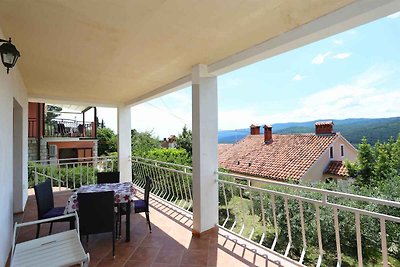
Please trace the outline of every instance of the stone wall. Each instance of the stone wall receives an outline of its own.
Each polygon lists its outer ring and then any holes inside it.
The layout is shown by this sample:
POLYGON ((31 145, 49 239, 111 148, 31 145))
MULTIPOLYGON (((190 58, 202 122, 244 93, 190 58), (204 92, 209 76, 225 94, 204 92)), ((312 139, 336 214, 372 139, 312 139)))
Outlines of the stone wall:
POLYGON ((33 138, 29 138, 28 141, 28 159, 29 161, 38 160, 38 155, 37 151, 38 147, 38 143, 37 139, 33 138))
POLYGON ((92 152, 93 153, 93 157, 97 157, 98 155, 98 140, 93 140, 94 144, 92 152))
POLYGON ((41 160, 45 160, 49 159, 47 157, 47 142, 45 139, 41 139, 40 142, 40 158, 38 158, 38 152, 37 152, 39 144, 37 139, 35 138, 29 138, 28 141, 28 160, 30 161, 41 160))
POLYGON ((40 141, 40 160, 47 160, 48 158, 48 157, 47 140, 43 138, 40 141))

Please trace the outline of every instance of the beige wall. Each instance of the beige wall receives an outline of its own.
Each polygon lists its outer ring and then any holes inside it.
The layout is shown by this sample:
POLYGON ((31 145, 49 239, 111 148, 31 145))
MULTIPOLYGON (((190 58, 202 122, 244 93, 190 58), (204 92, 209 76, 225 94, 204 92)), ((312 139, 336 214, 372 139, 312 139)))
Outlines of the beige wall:
POLYGON ((312 166, 302 178, 301 181, 310 182, 318 181, 327 179, 322 175, 331 160, 340 161, 349 160, 354 162, 357 158, 357 150, 343 138, 340 134, 335 140, 332 145, 333 149, 333 159, 330 158, 330 148, 328 148, 316 162, 312 166), (342 144, 344 147, 344 155, 342 158, 340 148, 342 144))
MULTIPOLYGON (((13 225, 13 213, 23 211, 26 202, 28 182, 27 181, 27 150, 28 144, 27 132, 28 110, 28 103, 26 90, 17 67, 11 70, 7 76, 6 70, 0 62, 0 201, 1 205, 0 212, 0 266, 4 266, 6 262, 11 246, 13 225), (17 105, 19 108, 18 114, 23 120, 16 129, 21 133, 17 135, 18 140, 14 139, 13 120, 13 108, 17 105), (17 161, 14 160, 13 147, 19 150, 17 154, 17 161), (14 170, 14 166, 22 166, 22 169, 14 170)), ((7 39, 2 33, 0 28, 0 38, 7 39)))
POLYGON ((357 150, 342 137, 344 136, 338 136, 338 137, 333 144, 334 152, 334 156, 333 160, 338 161, 343 161, 347 160, 355 162, 357 158, 357 150), (342 158, 340 151, 340 146, 343 145, 344 147, 344 155, 342 158))
POLYGON ((327 149, 322 155, 310 168, 306 173, 301 179, 301 181, 306 182, 315 182, 320 181, 323 173, 330 161, 329 156, 329 149, 327 149))

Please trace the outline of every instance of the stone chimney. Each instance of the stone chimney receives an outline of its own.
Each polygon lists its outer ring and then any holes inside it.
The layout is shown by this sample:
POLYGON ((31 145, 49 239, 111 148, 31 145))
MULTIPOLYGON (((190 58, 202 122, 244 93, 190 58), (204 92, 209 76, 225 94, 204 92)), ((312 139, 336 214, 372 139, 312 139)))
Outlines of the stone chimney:
POLYGON ((272 141, 272 126, 270 125, 264 125, 264 142, 267 143, 272 141))
POLYGON ((333 125, 334 125, 333 121, 322 121, 320 122, 316 122, 315 125, 315 134, 318 135, 324 135, 333 134, 333 125))
POLYGON ((252 124, 250 127, 250 135, 260 135, 260 126, 252 124))

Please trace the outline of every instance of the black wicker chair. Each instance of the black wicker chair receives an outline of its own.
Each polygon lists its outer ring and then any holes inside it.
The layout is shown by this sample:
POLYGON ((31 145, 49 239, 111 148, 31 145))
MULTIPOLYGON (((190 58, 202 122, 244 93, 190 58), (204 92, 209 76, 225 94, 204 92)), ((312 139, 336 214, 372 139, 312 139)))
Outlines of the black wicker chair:
POLYGON ((119 183, 120 181, 120 172, 98 172, 97 175, 97 184, 108 183, 119 183))
POLYGON ((113 256, 115 259, 115 242, 116 234, 115 232, 116 216, 114 208, 114 191, 108 191, 104 192, 78 193, 78 197, 79 209, 78 213, 79 215, 79 221, 80 235, 86 235, 111 232, 112 234, 112 238, 113 256))
POLYGON ((145 212, 147 222, 148 222, 150 232, 151 234, 151 226, 149 214, 149 196, 152 184, 152 180, 150 177, 146 177, 145 190, 144 195, 144 199, 142 200, 134 200, 134 209, 135 213, 138 213, 145 212))
MULTIPOLYGON (((44 182, 36 185, 34 187, 35 194, 38 213, 38 220, 51 218, 59 216, 64 215, 65 207, 54 207, 54 200, 52 188, 50 179, 44 182)), ((55 222, 70 222, 70 229, 74 228, 75 217, 71 217, 66 219, 54 221, 55 222)), ((38 224, 37 227, 36 238, 38 238, 40 233, 40 228, 41 224, 38 224)), ((53 220, 50 224, 49 235, 52 232, 53 220)))

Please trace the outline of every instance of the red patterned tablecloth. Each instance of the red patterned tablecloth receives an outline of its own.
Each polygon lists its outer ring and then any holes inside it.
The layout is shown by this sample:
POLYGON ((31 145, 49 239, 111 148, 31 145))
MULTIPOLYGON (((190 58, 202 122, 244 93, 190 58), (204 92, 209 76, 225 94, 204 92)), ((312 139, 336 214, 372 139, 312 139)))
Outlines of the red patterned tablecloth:
POLYGON ((86 185, 82 186, 76 191, 72 194, 68 200, 67 205, 65 209, 65 214, 75 212, 79 207, 77 197, 77 193, 101 192, 108 191, 115 191, 115 204, 122 203, 126 203, 131 201, 135 195, 136 190, 133 186, 133 182, 124 182, 122 183, 112 183, 100 184, 86 185))

